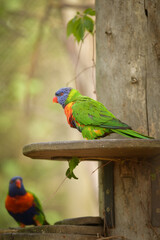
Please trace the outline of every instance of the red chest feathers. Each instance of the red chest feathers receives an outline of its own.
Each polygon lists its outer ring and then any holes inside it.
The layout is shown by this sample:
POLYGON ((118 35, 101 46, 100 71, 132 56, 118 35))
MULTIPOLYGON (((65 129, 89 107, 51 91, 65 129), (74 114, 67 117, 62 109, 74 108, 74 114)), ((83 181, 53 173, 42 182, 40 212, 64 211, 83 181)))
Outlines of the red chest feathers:
POLYGON ((73 118, 72 111, 72 107, 74 103, 72 102, 68 104, 67 104, 64 109, 65 114, 67 118, 68 123, 71 127, 75 127, 73 124, 73 123, 75 119, 73 118))
POLYGON ((19 196, 11 197, 8 195, 6 199, 5 204, 7 210, 13 213, 20 213, 24 212, 28 209, 34 204, 33 201, 34 203, 34 198, 32 194, 28 193, 27 193, 23 196, 19 196))

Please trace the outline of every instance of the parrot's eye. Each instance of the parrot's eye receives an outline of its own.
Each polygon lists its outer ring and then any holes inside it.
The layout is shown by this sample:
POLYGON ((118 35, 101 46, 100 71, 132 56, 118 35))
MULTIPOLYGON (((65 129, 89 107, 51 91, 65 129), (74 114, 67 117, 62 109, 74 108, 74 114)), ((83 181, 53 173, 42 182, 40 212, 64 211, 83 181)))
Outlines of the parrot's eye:
POLYGON ((10 182, 12 185, 13 181, 13 180, 11 180, 10 182))
POLYGON ((56 94, 58 93, 54 94, 57 96, 63 96, 65 94, 62 92, 60 93, 56 94))

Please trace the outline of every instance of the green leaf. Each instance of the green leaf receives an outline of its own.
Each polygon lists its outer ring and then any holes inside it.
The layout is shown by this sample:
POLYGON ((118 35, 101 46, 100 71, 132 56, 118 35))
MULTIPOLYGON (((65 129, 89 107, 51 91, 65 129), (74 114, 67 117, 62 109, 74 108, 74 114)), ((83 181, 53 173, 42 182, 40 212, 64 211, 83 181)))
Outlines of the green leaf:
POLYGON ((70 178, 78 179, 72 171, 71 173, 69 167, 66 172, 66 174, 67 178, 72 179, 70 178))
POLYGON ((85 29, 84 25, 84 21, 80 18, 79 18, 76 16, 68 22, 67 27, 67 36, 70 36, 72 33, 78 42, 81 40, 83 40, 85 29))
POLYGON ((67 178, 72 179, 70 178, 78 179, 73 172, 73 171, 79 163, 80 162, 78 158, 74 157, 70 160, 69 161, 69 167, 66 172, 66 174, 67 178))
POLYGON ((68 22, 67 27, 67 36, 71 36, 69 35, 73 34, 75 26, 75 23, 77 19, 77 16, 76 16, 68 22))
POLYGON ((94 25, 94 24, 93 20, 89 17, 85 15, 83 18, 83 22, 84 26, 87 30, 88 32, 93 33, 94 25))
POLYGON ((75 23, 74 28, 74 32, 73 33, 77 41, 80 42, 80 40, 83 40, 85 29, 83 21, 80 17, 75 23))
POLYGON ((77 15, 68 22, 67 27, 67 36, 70 36, 72 33, 78 43, 81 41, 83 41, 84 37, 85 31, 87 31, 92 34, 93 34, 94 26, 94 22, 92 18, 87 15, 94 16, 95 14, 95 10, 88 8, 81 15, 78 11, 77 14, 77 15))
POLYGON ((66 172, 66 177, 70 179, 72 178, 71 173, 69 167, 66 172))
POLYGON ((79 164, 79 159, 77 157, 73 157, 69 162, 69 167, 71 171, 73 171, 75 167, 79 164))
POLYGON ((84 13, 85 14, 92 15, 90 16, 95 16, 95 10, 91 8, 89 8, 85 10, 84 13))

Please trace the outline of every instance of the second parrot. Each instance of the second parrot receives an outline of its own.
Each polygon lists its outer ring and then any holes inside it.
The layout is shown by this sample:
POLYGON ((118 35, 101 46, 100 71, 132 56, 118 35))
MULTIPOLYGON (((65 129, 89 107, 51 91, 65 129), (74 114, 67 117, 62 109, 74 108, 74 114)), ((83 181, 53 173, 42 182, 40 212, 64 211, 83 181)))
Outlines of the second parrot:
POLYGON ((23 183, 22 178, 18 176, 16 176, 11 179, 9 183, 9 189, 8 194, 5 201, 5 206, 10 215, 14 218, 20 227, 25 227, 25 225, 37 225, 35 226, 42 225, 48 225, 48 222, 47 222, 40 203, 38 199, 34 194, 30 192, 25 190, 23 183))

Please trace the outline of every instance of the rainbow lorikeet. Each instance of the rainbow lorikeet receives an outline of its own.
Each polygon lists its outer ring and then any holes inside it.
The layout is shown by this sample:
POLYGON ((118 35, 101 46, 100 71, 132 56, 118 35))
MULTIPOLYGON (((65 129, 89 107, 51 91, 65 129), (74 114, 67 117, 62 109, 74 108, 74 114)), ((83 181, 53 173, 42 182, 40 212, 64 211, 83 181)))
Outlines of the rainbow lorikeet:
POLYGON ((26 191, 24 187, 22 178, 18 176, 16 176, 11 179, 9 183, 9 189, 8 194, 5 201, 5 206, 10 215, 16 220, 20 227, 25 227, 25 225, 37 225, 35 226, 42 225, 48 225, 48 223, 45 218, 41 205, 37 197, 32 193, 28 191, 26 191))
POLYGON ((71 127, 75 128, 81 132, 83 137, 89 139, 95 139, 99 138, 104 137, 113 133, 117 133, 124 136, 132 138, 138 138, 147 139, 152 137, 143 135, 131 129, 131 127, 117 119, 111 112, 109 112, 103 104, 86 96, 81 95, 76 89, 66 87, 60 89, 55 93, 55 97, 53 98, 53 102, 61 104, 64 109, 68 122, 71 127))

